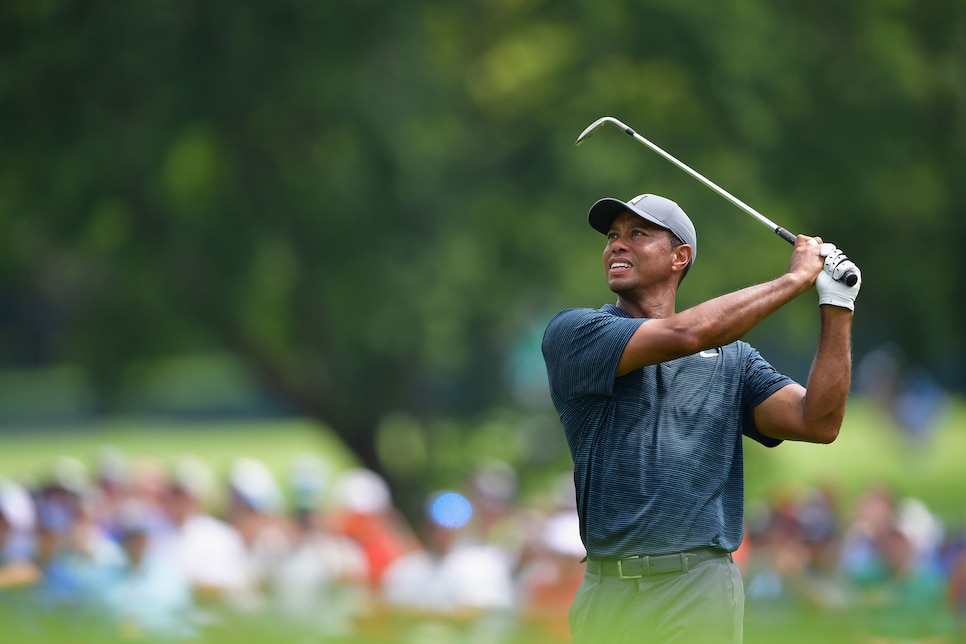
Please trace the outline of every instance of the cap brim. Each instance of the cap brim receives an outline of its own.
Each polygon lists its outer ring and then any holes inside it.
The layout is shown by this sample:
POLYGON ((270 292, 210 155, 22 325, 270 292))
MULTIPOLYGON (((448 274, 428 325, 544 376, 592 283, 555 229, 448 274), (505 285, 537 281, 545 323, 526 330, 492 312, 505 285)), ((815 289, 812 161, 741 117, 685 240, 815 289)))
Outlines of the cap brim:
POLYGON ((667 224, 649 213, 617 199, 613 198, 603 198, 596 202, 591 208, 588 214, 588 221, 593 228, 602 234, 607 235, 614 220, 620 213, 628 211, 667 230, 667 224))
POLYGON ((632 209, 626 203, 614 198, 603 198, 596 202, 591 208, 588 214, 588 222, 593 228, 602 234, 607 234, 613 221, 620 213, 629 210, 638 214, 632 209))

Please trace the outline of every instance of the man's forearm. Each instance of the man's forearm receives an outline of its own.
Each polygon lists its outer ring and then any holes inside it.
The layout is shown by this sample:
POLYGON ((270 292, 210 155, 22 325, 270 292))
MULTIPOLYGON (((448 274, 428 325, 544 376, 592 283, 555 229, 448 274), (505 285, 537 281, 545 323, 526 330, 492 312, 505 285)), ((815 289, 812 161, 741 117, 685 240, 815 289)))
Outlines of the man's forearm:
MULTIPOLYGON (((812 287, 807 277, 787 273, 777 279, 717 297, 665 318, 657 313, 657 318, 639 327, 626 346, 615 374, 619 376, 648 364, 654 364, 694 353, 700 350, 728 344, 741 338, 760 322, 790 300, 812 287)), ((655 317, 655 312, 645 312, 641 317, 655 317)))
POLYGON ((793 299, 811 288, 811 283, 799 276, 786 274, 772 281, 752 286, 712 299, 683 311, 677 317, 680 326, 693 334, 698 345, 696 350, 716 346, 722 346, 742 338, 766 318, 793 299))
POLYGON ((804 419, 809 426, 821 428, 821 432, 833 438, 837 435, 843 421, 851 383, 852 358, 851 353, 851 343, 852 311, 841 307, 825 305, 820 307, 821 315, 821 328, 818 346, 809 374, 803 406, 804 419))

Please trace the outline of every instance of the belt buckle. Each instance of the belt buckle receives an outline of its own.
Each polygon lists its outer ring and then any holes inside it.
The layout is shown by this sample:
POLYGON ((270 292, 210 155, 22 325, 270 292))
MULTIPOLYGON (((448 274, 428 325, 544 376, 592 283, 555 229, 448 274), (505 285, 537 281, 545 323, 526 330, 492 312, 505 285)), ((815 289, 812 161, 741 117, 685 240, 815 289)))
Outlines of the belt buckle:
MULTIPOLYGON (((641 579, 644 575, 644 573, 633 575, 625 575, 622 564, 626 559, 618 559, 617 562, 618 575, 621 580, 630 580, 641 579)), ((649 556, 640 556, 628 558, 627 559, 639 559, 643 560, 645 570, 649 570, 650 567, 649 556)))

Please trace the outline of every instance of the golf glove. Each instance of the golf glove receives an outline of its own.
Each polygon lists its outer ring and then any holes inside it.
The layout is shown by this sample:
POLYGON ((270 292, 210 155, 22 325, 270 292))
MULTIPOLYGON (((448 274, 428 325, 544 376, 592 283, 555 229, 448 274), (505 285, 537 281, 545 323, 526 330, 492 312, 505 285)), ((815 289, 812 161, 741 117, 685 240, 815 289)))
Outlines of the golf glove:
POLYGON ((854 310, 854 301, 860 289, 861 283, 861 273, 858 267, 839 249, 830 243, 823 243, 820 253, 825 257, 824 268, 817 277, 816 285, 819 295, 819 305, 827 304, 854 310), (849 286, 839 279, 850 269, 854 270, 858 278, 853 286, 849 286))

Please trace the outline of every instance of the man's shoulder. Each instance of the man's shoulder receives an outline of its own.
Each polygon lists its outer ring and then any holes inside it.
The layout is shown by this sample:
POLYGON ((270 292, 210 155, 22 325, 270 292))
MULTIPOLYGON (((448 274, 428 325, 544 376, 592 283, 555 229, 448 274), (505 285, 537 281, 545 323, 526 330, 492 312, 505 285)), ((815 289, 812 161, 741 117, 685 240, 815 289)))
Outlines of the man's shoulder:
POLYGON ((548 326, 568 321, 579 321, 620 317, 625 318, 629 316, 616 306, 608 304, 600 308, 582 307, 574 307, 563 309, 552 317, 548 326))
POLYGON ((554 319, 564 316, 579 315, 599 315, 605 313, 603 309, 588 307, 570 307, 562 310, 555 315, 554 319))
POLYGON ((575 307, 562 310, 553 316, 548 323, 544 333, 544 341, 558 338, 562 335, 568 336, 573 333, 579 333, 579 330, 598 326, 608 319, 617 317, 604 309, 597 309, 584 307, 580 308, 575 307))
POLYGON ((744 340, 737 340, 729 344, 719 348, 719 349, 728 353, 746 356, 755 351, 754 347, 744 340))
MULTIPOLYGON (((634 319, 616 307, 607 305, 601 309, 583 308, 564 309, 554 317, 545 329, 541 347, 548 364, 556 364, 565 369, 576 369, 578 364, 586 365, 588 361, 597 364, 618 356, 643 319, 634 319)), ((612 380, 616 361, 612 366, 608 361, 604 369, 609 371, 612 380)))

